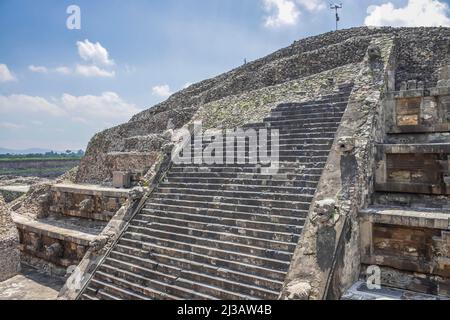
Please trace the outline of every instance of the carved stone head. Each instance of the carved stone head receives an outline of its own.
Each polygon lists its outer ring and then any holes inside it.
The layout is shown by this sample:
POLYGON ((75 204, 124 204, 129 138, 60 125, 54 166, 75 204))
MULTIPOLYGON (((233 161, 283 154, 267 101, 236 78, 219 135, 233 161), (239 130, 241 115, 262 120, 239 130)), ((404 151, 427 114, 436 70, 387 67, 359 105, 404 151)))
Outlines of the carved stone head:
POLYGON ((370 45, 368 49, 368 52, 369 58, 372 62, 372 60, 376 60, 381 58, 381 50, 378 46, 374 45, 370 45))

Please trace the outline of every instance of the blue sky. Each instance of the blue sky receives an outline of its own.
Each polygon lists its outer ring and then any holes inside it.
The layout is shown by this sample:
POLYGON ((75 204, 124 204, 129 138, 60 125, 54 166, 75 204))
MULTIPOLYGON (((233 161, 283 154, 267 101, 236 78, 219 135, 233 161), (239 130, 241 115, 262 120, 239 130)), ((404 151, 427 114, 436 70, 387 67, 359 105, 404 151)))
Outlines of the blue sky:
MULTIPOLYGON (((59 150, 84 148, 94 133, 111 126, 127 121, 134 113, 152 106, 187 85, 222 73, 242 64, 245 59, 251 61, 291 44, 294 40, 330 31, 334 28, 334 13, 328 8, 329 2, 320 0, 131 0, 70 0, 0 0, 0 121, 0 147, 19 149, 35 147, 59 150), (70 30, 66 27, 67 7, 73 4, 81 8, 81 30, 70 30)), ((406 0, 392 1, 362 0, 342 0, 344 7, 341 13, 341 27, 345 28, 367 24, 400 26, 441 25, 450 26, 448 2, 435 0, 406 0)))

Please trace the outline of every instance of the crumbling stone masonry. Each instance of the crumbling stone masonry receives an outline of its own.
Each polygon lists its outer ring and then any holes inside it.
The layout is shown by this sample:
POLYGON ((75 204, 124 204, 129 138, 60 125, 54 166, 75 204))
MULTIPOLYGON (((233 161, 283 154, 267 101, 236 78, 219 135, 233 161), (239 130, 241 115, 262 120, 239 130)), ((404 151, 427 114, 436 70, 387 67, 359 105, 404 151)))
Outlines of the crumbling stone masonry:
POLYGON ((15 276, 20 269, 20 256, 18 248, 19 242, 19 236, 16 228, 11 218, 10 212, 3 199, 0 194, 0 281, 3 281, 15 276))
POLYGON ((89 185, 77 185, 70 183, 61 183, 53 185, 43 185, 33 188, 30 192, 30 197, 21 204, 15 204, 16 210, 12 217, 19 231, 20 241, 20 249, 22 253, 22 262, 59 276, 65 276, 69 268, 77 266, 109 222, 128 199, 129 190, 109 188, 89 185))

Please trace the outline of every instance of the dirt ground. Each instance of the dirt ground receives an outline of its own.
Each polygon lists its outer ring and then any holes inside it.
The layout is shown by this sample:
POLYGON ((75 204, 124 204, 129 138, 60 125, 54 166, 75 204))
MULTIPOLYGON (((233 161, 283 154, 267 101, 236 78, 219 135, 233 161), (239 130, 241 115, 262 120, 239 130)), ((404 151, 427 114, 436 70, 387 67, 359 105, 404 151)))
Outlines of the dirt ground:
POLYGON ((51 277, 38 272, 34 269, 22 266, 22 271, 16 276, 10 279, 0 283, 0 300, 56 300, 57 297, 60 290, 64 284, 64 282, 61 278, 51 277))

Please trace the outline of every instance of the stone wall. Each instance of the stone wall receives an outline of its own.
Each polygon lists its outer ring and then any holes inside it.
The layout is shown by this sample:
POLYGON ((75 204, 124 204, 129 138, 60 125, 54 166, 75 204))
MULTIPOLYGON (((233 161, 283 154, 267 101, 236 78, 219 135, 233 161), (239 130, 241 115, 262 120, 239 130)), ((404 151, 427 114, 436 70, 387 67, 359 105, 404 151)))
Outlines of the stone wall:
POLYGON ((10 278, 17 274, 20 268, 19 238, 18 232, 14 224, 10 215, 10 212, 1 195, 0 196, 0 282, 10 278))
POLYGON ((363 269, 370 265, 378 265, 382 270, 382 284, 388 286, 429 294, 449 296, 450 290, 450 221, 448 213, 428 210, 416 211, 399 209, 369 209, 362 211, 360 215, 361 227, 361 232, 364 236, 361 240, 361 246, 363 269))
POLYGON ((128 191, 102 188, 97 189, 84 189, 77 186, 59 184, 52 187, 50 195, 50 200, 49 214, 53 215, 75 217, 100 221, 108 222, 127 200, 128 195, 128 191))

